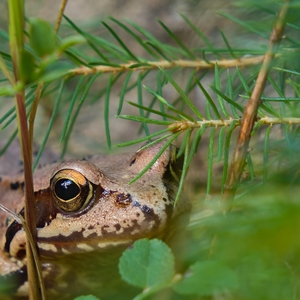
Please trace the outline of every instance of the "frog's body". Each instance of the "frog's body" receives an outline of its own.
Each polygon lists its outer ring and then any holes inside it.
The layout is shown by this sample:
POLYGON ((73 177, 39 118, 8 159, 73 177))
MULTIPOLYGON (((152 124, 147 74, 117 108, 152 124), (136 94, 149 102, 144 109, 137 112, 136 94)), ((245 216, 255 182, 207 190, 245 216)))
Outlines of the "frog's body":
MULTIPOLYGON (((164 144, 158 143, 133 155, 125 155, 93 157, 86 161, 73 160, 60 164, 49 165, 36 171, 34 175, 34 188, 36 200, 37 222, 37 242, 39 254, 43 265, 43 270, 47 288, 58 290, 66 288, 64 280, 72 273, 73 280, 81 271, 83 277, 88 273, 106 273, 107 260, 102 258, 110 256, 129 246, 136 240, 141 238, 164 237, 169 224, 173 221, 175 216, 188 209, 188 203, 182 201, 174 210, 173 203, 178 188, 173 175, 179 170, 174 161, 175 147, 168 147, 150 169, 137 181, 129 185, 129 181, 142 171, 154 157, 164 144), (98 259, 100 263, 95 271, 91 271, 90 265, 94 265, 98 259)), ((6 277, 13 273, 23 273, 26 268, 26 259, 25 250, 26 236, 21 226, 13 220, 9 225, 8 215, 0 211, 0 233, 3 238, 2 249, 0 253, 0 274, 6 277)), ((12 178, 5 175, 0 178, 0 203, 16 212, 21 211, 23 204, 23 178, 16 176, 12 178)), ((26 288, 25 284, 18 292, 23 293, 26 288)), ((25 282, 27 278, 18 280, 25 282)))

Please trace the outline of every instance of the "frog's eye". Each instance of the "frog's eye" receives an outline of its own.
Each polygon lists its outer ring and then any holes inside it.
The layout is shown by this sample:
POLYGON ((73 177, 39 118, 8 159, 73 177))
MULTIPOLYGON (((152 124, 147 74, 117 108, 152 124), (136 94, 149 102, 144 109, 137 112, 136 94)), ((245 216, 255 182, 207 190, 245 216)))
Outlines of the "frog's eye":
POLYGON ((62 210, 68 212, 74 212, 81 211, 94 199, 95 191, 94 186, 79 172, 75 170, 69 169, 63 169, 58 172, 52 177, 51 182, 51 190, 53 197, 54 202, 57 207, 62 210))

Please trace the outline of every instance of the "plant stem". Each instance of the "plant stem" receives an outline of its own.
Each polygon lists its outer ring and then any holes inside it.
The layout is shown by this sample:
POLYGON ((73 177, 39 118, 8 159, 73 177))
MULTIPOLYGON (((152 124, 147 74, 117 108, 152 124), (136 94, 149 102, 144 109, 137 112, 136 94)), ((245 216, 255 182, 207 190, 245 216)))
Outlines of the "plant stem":
POLYGON ((67 4, 68 0, 62 0, 61 5, 59 10, 59 14, 58 14, 56 23, 55 28, 55 32, 57 33, 60 27, 61 22, 63 14, 67 4))
POLYGON ((285 26, 285 21, 288 10, 289 0, 285 0, 281 8, 270 37, 268 47, 259 73, 251 96, 245 107, 244 114, 241 122, 241 126, 229 172, 225 186, 222 200, 224 207, 224 212, 228 212, 231 208, 238 184, 245 165, 245 160, 247 155, 253 127, 257 118, 257 113, 261 100, 261 96, 265 86, 271 65, 271 63, 274 57, 282 37, 285 26))
POLYGON ((44 299, 42 278, 40 264, 34 257, 37 257, 36 242, 36 217, 34 193, 33 186, 32 163, 32 154, 30 145, 31 143, 28 129, 25 104, 25 84, 21 75, 20 69, 21 65, 22 55, 24 55, 24 37, 23 33, 24 29, 24 1, 8 0, 9 14, 9 28, 10 48, 12 60, 14 76, 14 81, 10 79, 18 90, 15 97, 16 112, 21 153, 24 166, 24 181, 25 185, 24 192, 25 200, 24 205, 25 221, 28 227, 26 247, 27 271, 29 286, 29 299, 35 300, 40 299, 44 299), (41 281, 41 285, 36 283, 41 281))
POLYGON ((142 65, 137 65, 135 68, 136 62, 124 64, 120 64, 119 66, 111 66, 101 65, 90 67, 81 66, 81 67, 70 70, 70 75, 87 75, 97 73, 101 73, 133 71, 139 71, 153 69, 158 69, 159 67, 163 69, 172 69, 178 67, 186 68, 205 69, 213 69, 217 63, 219 68, 243 67, 261 64, 265 56, 255 56, 253 57, 248 57, 236 59, 222 60, 212 60, 208 62, 204 60, 189 60, 159 61, 144 61, 142 65))

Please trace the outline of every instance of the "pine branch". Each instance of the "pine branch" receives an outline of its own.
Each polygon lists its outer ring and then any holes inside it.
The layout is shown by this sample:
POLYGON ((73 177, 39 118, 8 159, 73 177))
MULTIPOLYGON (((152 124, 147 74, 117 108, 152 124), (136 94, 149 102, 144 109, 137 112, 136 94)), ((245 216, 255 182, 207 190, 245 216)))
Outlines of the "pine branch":
POLYGON ((204 69, 214 69, 216 64, 218 64, 218 67, 222 68, 243 67, 257 65, 263 62, 264 56, 256 56, 254 57, 246 57, 237 59, 211 60, 212 61, 200 60, 200 59, 195 61, 191 60, 157 61, 146 61, 142 63, 130 62, 132 63, 121 64, 112 66, 106 65, 101 65, 89 67, 83 66, 70 70, 69 75, 86 75, 97 73, 106 73, 113 72, 111 73, 130 71, 141 71, 145 70, 162 68, 163 69, 173 69, 177 67, 187 68, 204 69))
MULTIPOLYGON (((210 120, 197 121, 193 122, 184 120, 182 121, 177 121, 169 125, 168 127, 170 131, 175 132, 187 130, 189 128, 193 128, 193 129, 197 128, 208 127, 227 127, 231 125, 231 124, 235 124, 235 126, 241 126, 243 120, 239 119, 235 119, 231 118, 230 119, 210 120)), ((279 118, 265 117, 261 118, 254 122, 254 126, 253 127, 257 126, 268 125, 272 126, 281 124, 282 125, 293 125, 300 124, 300 118, 295 118, 291 117, 285 118, 279 118)))

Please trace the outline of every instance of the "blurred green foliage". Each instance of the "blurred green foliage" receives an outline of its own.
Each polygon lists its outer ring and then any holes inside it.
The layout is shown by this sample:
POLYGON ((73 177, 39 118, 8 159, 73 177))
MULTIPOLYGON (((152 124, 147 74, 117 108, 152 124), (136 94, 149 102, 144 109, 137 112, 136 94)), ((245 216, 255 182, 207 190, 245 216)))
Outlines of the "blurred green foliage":
MULTIPOLYGON (((271 299, 299 299, 299 279, 300 261, 298 257, 299 247, 299 158, 300 91, 299 38, 300 24, 299 17, 300 1, 292 1, 287 19, 285 35, 274 60, 261 102, 252 135, 251 147, 246 160, 245 169, 232 211, 224 216, 220 208, 221 194, 224 189, 229 167, 230 156, 246 103, 251 95, 260 67, 259 63, 249 63, 248 59, 260 57, 265 52, 281 1, 268 0, 264 1, 236 1, 237 16, 226 13, 220 13, 243 28, 239 35, 233 36, 223 30, 220 34, 224 45, 216 47, 187 16, 181 16, 196 40, 193 47, 188 45, 160 20, 159 23, 173 43, 162 41, 134 22, 109 18, 97 25, 106 33, 105 37, 91 33, 75 23, 66 16, 61 35, 57 35, 50 24, 40 19, 30 19, 26 24, 25 48, 20 53, 20 65, 21 83, 10 83, 8 73, 12 73, 12 60, 8 50, 9 38, 6 31, 0 31, 1 42, 1 78, 0 95, 9 100, 21 87, 25 89, 28 115, 35 100, 35 90, 38 84, 43 83, 42 94, 51 103, 47 126, 39 128, 43 133, 38 158, 46 145, 51 132, 58 130, 62 144, 61 158, 65 155, 75 125, 84 106, 93 105, 103 101, 103 107, 97 116, 103 120, 108 148, 113 146, 111 123, 112 104, 119 119, 141 123, 140 127, 131 124, 130 131, 135 135, 143 132, 145 136, 120 144, 125 146, 156 139, 180 140, 179 154, 184 154, 183 176, 179 184, 181 191, 191 198, 196 207, 191 216, 191 222, 176 246, 171 247, 159 240, 140 240, 124 252, 119 261, 119 270, 125 284, 139 288, 135 299, 271 299), (183 191, 183 183, 188 169, 195 166, 197 171, 191 191, 183 191), (128 107, 128 103, 136 109, 134 114, 123 113, 128 107), (204 169, 206 173, 205 183, 197 181, 204 169), (59 124, 59 131, 54 125, 60 113, 62 120, 59 124), (201 161, 194 162, 194 156, 200 153, 201 161), (152 125, 163 126, 162 130, 153 129, 152 125), (118 33, 120 29, 125 31, 125 38, 118 33), (144 51, 135 54, 136 46, 144 51), (249 64, 235 66, 243 61, 249 64), (132 100, 133 93, 137 99, 132 100)), ((12 106, 0 116, 0 122, 2 130, 14 124, 15 110, 12 106)), ((16 136, 15 129, 2 150, 3 153, 16 136)), ((95 296, 87 295, 75 299, 94 300, 95 296)), ((127 297, 121 290, 118 295, 121 299, 127 297)))

